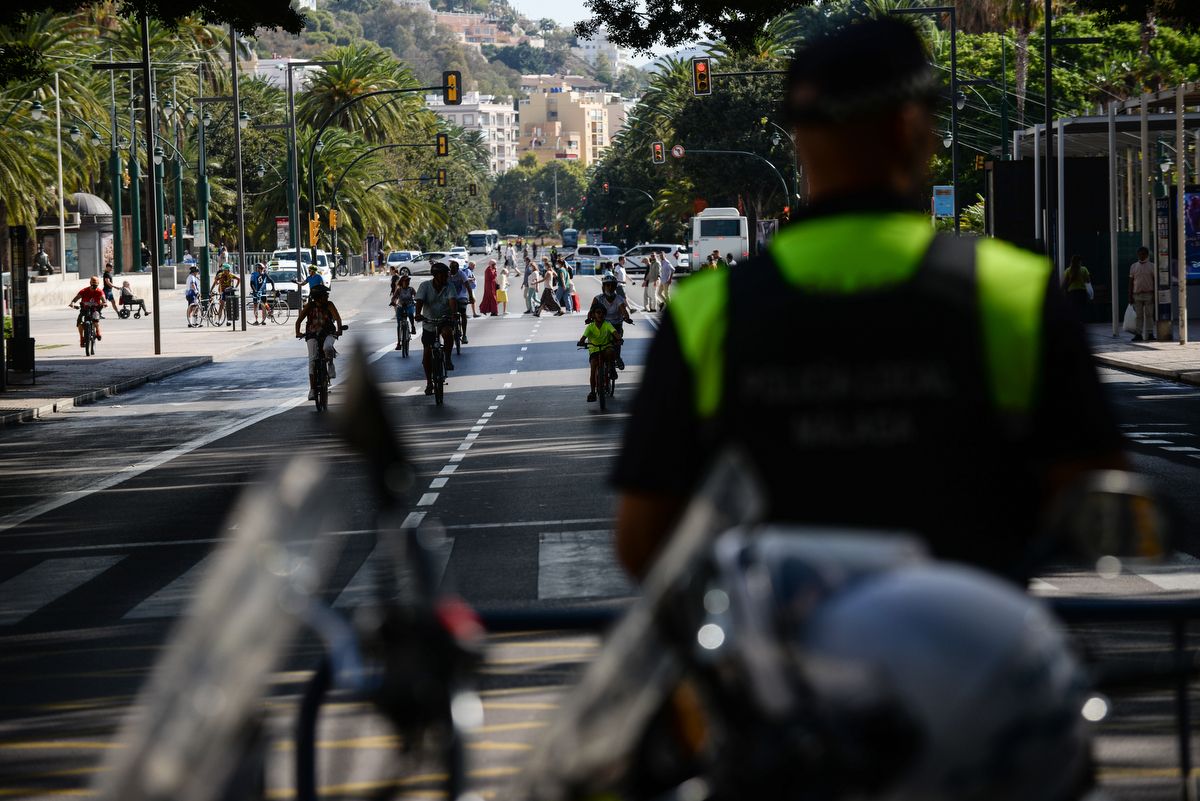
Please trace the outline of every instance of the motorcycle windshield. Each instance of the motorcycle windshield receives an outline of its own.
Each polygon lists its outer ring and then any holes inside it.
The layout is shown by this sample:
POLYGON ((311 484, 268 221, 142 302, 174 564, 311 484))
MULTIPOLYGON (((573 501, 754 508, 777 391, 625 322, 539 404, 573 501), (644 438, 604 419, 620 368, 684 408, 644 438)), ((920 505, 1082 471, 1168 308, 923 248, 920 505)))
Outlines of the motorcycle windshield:
POLYGON ((736 452, 721 456, 699 490, 643 584, 642 595, 612 630, 597 659, 587 668, 578 686, 572 689, 560 713, 534 751, 514 797, 534 801, 562 801, 610 789, 625 774, 655 713, 661 708, 681 676, 681 665, 673 643, 666 641, 660 621, 677 601, 716 538, 731 526, 758 519, 764 504, 748 464, 736 452))

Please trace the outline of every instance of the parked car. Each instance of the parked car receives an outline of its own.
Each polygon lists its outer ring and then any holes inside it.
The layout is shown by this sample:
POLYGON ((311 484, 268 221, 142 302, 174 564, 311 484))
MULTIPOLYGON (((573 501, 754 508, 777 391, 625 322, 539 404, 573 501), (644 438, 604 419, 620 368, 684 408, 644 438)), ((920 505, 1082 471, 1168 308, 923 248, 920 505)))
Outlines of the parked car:
POLYGON ((411 274, 411 264, 422 256, 421 251, 403 250, 390 251, 387 257, 387 268, 397 267, 401 274, 411 274))
POLYGON ((298 270, 293 266, 281 266, 273 259, 268 265, 267 275, 275 285, 275 289, 286 297, 288 305, 293 309, 299 309, 308 296, 308 285, 302 285, 297 291, 297 280, 298 270))
POLYGON ((690 271, 690 260, 685 247, 681 245, 654 243, 648 243, 635 246, 624 253, 626 259, 627 271, 631 273, 642 274, 645 270, 642 260, 651 253, 660 253, 665 258, 670 261, 677 271, 684 272, 690 271))
MULTIPOLYGON (((333 276, 327 252, 318 249, 317 254, 317 261, 318 273, 327 287, 332 287, 333 276)), ((295 250, 290 249, 273 251, 272 260, 282 267, 289 267, 296 268, 295 250)), ((308 266, 312 261, 310 250, 301 248, 300 253, 305 275, 307 275, 308 266)))
POLYGON ((443 251, 420 253, 418 257, 409 264, 410 274, 414 275, 421 274, 429 274, 431 265, 436 262, 448 264, 450 258, 450 254, 443 251))

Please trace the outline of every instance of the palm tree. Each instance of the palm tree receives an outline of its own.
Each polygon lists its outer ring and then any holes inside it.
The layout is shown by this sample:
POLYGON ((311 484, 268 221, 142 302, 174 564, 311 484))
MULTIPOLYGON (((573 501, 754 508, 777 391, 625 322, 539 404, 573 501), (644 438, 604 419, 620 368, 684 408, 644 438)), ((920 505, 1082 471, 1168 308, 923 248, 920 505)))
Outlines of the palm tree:
MULTIPOLYGON (((391 53, 374 44, 358 44, 333 49, 322 57, 336 63, 315 74, 297 104, 298 118, 318 127, 347 102, 375 91, 416 88, 420 85, 409 68, 397 60, 391 53)), ((419 92, 401 94, 373 97, 350 106, 332 123, 345 130, 361 132, 368 142, 399 141, 414 115, 424 107, 419 92)))

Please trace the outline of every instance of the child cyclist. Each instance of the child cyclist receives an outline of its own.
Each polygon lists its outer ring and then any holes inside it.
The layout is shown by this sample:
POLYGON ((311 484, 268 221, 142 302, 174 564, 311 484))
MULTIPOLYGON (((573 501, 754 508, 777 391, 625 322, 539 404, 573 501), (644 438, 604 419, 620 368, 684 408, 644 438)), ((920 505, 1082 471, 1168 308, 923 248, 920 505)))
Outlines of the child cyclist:
POLYGON ((588 402, 597 402, 597 391, 603 391, 605 370, 613 360, 615 351, 613 346, 621 344, 622 338, 613 325, 605 320, 606 313, 604 307, 595 304, 590 311, 583 335, 577 344, 582 347, 586 344, 589 353, 590 369, 590 391, 587 397, 588 402))
POLYGON ((402 326, 410 326, 411 333, 415 335, 415 304, 416 292, 410 285, 410 275, 399 275, 391 300, 391 304, 396 310, 397 332, 397 350, 402 349, 402 326))

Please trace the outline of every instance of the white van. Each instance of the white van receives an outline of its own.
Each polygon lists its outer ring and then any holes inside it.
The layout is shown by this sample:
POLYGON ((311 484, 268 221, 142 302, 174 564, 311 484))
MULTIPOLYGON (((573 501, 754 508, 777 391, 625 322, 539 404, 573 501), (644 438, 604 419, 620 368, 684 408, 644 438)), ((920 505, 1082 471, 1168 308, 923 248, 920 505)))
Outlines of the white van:
MULTIPOLYGON (((333 278, 332 271, 330 267, 327 253, 323 250, 317 250, 317 259, 318 273, 327 287, 331 286, 333 278)), ((288 268, 296 268, 296 250, 290 249, 277 250, 272 253, 272 259, 279 267, 288 268)), ((300 248, 300 255, 303 268, 300 272, 302 276, 306 278, 308 274, 308 265, 312 262, 310 249, 300 248)))
POLYGON ((699 269, 706 261, 709 254, 716 249, 723 257, 731 252, 736 261, 744 261, 749 259, 749 242, 747 217, 741 215, 736 208, 706 208, 691 219, 690 260, 692 269, 699 269))

